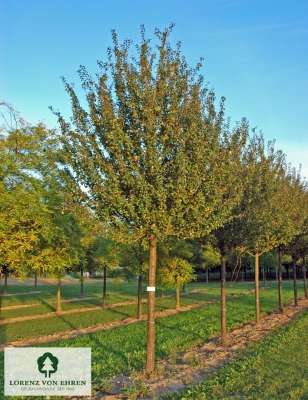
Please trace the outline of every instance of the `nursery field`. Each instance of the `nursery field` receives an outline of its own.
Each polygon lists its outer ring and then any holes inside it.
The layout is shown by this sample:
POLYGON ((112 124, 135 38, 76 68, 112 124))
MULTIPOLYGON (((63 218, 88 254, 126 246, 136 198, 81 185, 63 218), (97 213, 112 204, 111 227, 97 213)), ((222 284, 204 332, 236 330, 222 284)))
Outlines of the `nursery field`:
MULTIPOLYGON (((37 293, 32 293, 33 286, 31 282, 20 284, 10 282, 8 291, 10 295, 0 297, 1 312, 0 329, 0 341, 2 348, 8 343, 53 334, 54 340, 40 345, 46 347, 92 347, 92 379, 93 397, 95 393, 108 394, 111 390, 111 378, 119 374, 134 374, 144 368, 146 345, 146 322, 134 320, 130 325, 121 326, 122 321, 136 316, 137 283, 125 283, 115 286, 108 282, 107 291, 107 300, 108 308, 101 308, 102 281, 89 279, 84 286, 84 299, 78 299, 80 292, 78 281, 65 281, 62 285, 62 313, 56 315, 56 283, 51 281, 38 284, 37 293), (82 329, 87 327, 101 327, 101 331, 82 335, 75 338, 58 340, 63 332, 82 329), (115 323, 113 329, 104 329, 104 325, 111 322, 115 323)), ((287 398, 300 399, 306 388, 303 380, 301 360, 300 353, 308 351, 303 344, 303 332, 308 324, 308 315, 304 312, 295 321, 272 334, 269 339, 248 349, 244 358, 242 352, 230 364, 217 371, 213 377, 207 377, 207 384, 188 389, 185 393, 167 398, 187 399, 246 398, 287 398), (279 377, 281 391, 277 392, 277 387, 270 384, 268 368, 279 377), (292 374, 292 379, 285 379, 284 375, 292 374), (265 393, 269 393, 269 397, 259 397, 265 393), (284 366, 282 372, 279 364, 284 366)), ((156 360, 169 360, 176 359, 179 353, 219 335, 220 329, 220 283, 205 284, 196 282, 187 285, 185 294, 181 296, 181 312, 157 318, 156 331, 156 360)), ((227 284, 228 330, 254 320, 254 282, 227 284)), ((275 311, 278 301, 276 282, 267 282, 267 290, 262 290, 260 294, 262 315, 267 315, 275 311)), ((166 291, 164 298, 157 297, 156 312, 172 310, 176 304, 173 291, 166 291)), ((127 397, 133 399, 137 394, 147 393, 138 379, 136 385, 126 389, 127 397)), ((291 303, 293 296, 292 282, 286 281, 283 288, 285 304, 291 303)), ((144 290, 143 313, 147 309, 145 285, 144 290)), ((0 370, 3 375, 3 351, 0 360, 0 370)), ((299 296, 303 296, 303 289, 299 280, 299 296)), ((0 397, 3 398, 3 387, 0 388, 0 397)))

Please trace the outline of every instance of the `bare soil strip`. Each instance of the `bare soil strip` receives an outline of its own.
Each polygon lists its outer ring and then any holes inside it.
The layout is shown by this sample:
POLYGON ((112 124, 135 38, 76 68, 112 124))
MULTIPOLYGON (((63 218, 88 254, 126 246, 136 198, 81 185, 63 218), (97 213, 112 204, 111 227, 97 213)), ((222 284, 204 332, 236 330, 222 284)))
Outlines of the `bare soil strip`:
POLYGON ((18 296, 23 295, 34 294, 41 293, 41 291, 30 291, 32 292, 17 293, 1 294, 0 297, 5 297, 18 296))

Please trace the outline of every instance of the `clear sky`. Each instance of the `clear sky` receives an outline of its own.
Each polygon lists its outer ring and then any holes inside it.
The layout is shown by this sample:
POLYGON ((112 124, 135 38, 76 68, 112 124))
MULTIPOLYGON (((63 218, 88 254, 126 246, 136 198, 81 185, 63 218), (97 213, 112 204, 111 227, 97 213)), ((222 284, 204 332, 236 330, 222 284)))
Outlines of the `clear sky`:
POLYGON ((106 48, 111 45, 111 29, 116 29, 120 41, 128 38, 139 44, 140 36, 140 25, 144 23, 148 38, 154 38, 154 27, 162 29, 175 22, 171 40, 175 44, 179 39, 182 43, 182 52, 191 66, 196 64, 200 57, 204 58, 202 73, 209 85, 215 89, 217 97, 226 96, 226 115, 231 117, 231 125, 243 117, 247 117, 251 126, 263 131, 266 140, 276 139, 276 148, 282 149, 291 163, 297 168, 302 163, 302 175, 308 177, 308 17, 308 0, 302 0, 96 0, 0 0, 0 99, 11 103, 27 121, 33 124, 43 120, 50 129, 57 126, 56 118, 47 107, 52 106, 65 116, 70 117, 70 105, 60 77, 64 77, 78 88, 80 83, 76 70, 83 64, 93 74, 99 71, 95 61, 106 60, 106 48))

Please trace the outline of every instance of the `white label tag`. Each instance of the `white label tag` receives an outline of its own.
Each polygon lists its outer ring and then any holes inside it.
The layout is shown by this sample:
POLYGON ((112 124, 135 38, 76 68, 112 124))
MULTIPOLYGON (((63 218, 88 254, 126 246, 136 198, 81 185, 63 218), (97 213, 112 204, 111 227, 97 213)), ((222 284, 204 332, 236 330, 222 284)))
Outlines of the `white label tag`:
POLYGON ((153 291, 154 292, 155 291, 155 287, 152 287, 148 286, 147 289, 147 291, 153 291))

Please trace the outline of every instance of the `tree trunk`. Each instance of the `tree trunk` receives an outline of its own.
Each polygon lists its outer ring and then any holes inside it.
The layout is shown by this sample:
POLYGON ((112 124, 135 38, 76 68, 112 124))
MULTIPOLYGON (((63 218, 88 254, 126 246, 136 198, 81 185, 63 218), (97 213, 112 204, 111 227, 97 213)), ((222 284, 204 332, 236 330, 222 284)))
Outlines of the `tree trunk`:
POLYGON ((208 285, 209 281, 209 268, 206 268, 206 282, 208 285))
POLYGON ((265 266, 262 270, 263 280, 263 286, 266 287, 266 273, 265 266))
POLYGON ((281 263, 282 257, 282 252, 280 247, 279 246, 278 253, 278 268, 277 273, 278 271, 278 288, 279 306, 279 312, 282 313, 284 312, 283 302, 282 287, 282 261, 281 263))
POLYGON ((161 296, 163 299, 165 295, 164 294, 164 289, 161 289, 161 296))
POLYGON ((291 280, 290 271, 290 266, 287 267, 288 280, 291 280))
POLYGON ((226 312, 226 256, 225 254, 221 254, 221 343, 222 345, 226 345, 227 339, 227 333, 226 312))
POLYGON ((176 289, 176 310, 179 310, 180 308, 180 287, 177 286, 176 289))
POLYGON ((81 277, 80 275, 80 298, 84 298, 84 277, 83 275, 84 271, 82 267, 80 270, 81 277))
POLYGON ((107 275, 106 277, 107 273, 107 267, 105 264, 104 268, 103 283, 103 298, 102 307, 105 308, 106 306, 106 283, 107 275))
POLYGON ((186 286, 185 283, 182 287, 182 293, 186 293, 186 286))
POLYGON ((260 310, 259 291, 259 255, 257 252, 255 255, 255 306, 256 322, 256 326, 260 326, 260 310))
POLYGON ((239 269, 241 272, 241 280, 243 283, 244 279, 244 272, 242 266, 242 257, 239 257, 239 269))
POLYGON ((148 375, 154 370, 155 364, 155 290, 156 272, 157 250, 157 240, 155 235, 151 233, 150 238, 150 243, 149 266, 149 275, 148 282, 149 286, 148 291, 148 314, 147 337, 147 344, 146 367, 146 372, 148 375))
POLYGON ((35 277, 33 278, 35 278, 34 283, 34 291, 37 291, 37 284, 38 272, 36 269, 35 273, 35 277))
POLYGON ((8 271, 5 271, 4 274, 4 294, 7 295, 8 293, 8 271))
POLYGON ((142 272, 140 271, 138 279, 138 297, 137 314, 137 318, 140 320, 142 317, 142 272))
POLYGON ((62 311, 61 306, 61 278, 58 278, 57 293, 57 308, 56 312, 59 313, 62 311))
POLYGON ((305 259, 305 255, 303 258, 302 272, 303 270, 303 281, 304 287, 305 299, 307 299, 308 297, 307 287, 306 276, 306 270, 305 259))
POLYGON ((293 276, 294 292, 294 306, 296 307, 298 306, 297 289, 296 271, 296 258, 294 257, 292 257, 293 263, 293 276))

